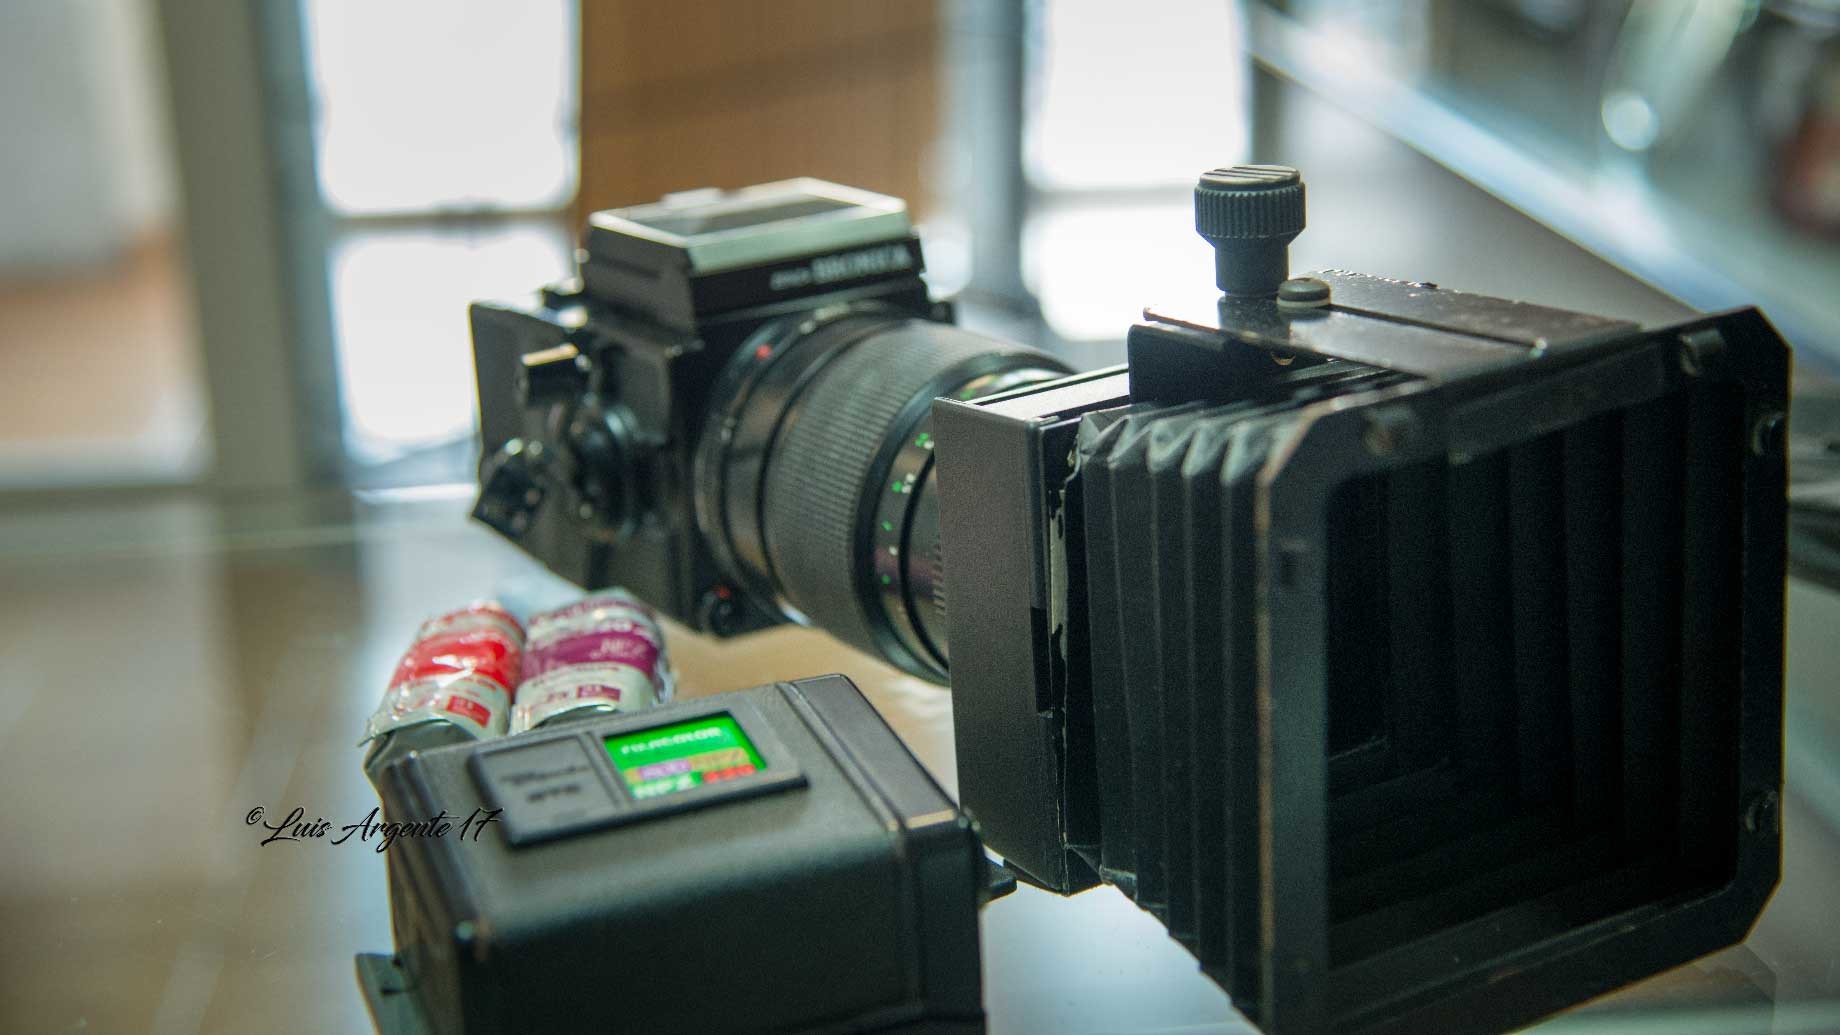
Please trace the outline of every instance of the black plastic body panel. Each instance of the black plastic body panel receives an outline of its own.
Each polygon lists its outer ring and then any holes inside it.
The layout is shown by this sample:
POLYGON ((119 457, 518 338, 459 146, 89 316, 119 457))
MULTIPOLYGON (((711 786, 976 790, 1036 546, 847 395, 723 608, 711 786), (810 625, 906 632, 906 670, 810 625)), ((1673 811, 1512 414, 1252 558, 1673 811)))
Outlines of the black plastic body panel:
POLYGON ((481 750, 506 751, 520 739, 599 738, 669 725, 717 711, 746 714, 757 745, 770 738, 769 761, 795 761, 803 782, 516 845, 495 828, 477 839, 405 838, 393 845, 400 979, 430 1032, 567 1031, 725 1032, 861 1030, 974 1032, 983 1030, 976 910, 987 890, 982 851, 971 826, 845 677, 828 676, 672 703, 657 709, 514 738, 413 754, 383 770, 379 781, 387 813, 402 820, 487 806, 470 765, 481 750))
POLYGON ((902 274, 784 295, 770 302, 737 309, 699 311, 688 328, 658 323, 620 311, 578 286, 546 290, 537 304, 521 307, 476 302, 470 312, 483 458, 488 461, 508 442, 541 443, 550 458, 564 457, 577 438, 569 429, 576 417, 598 407, 619 408, 628 422, 629 454, 618 461, 630 483, 630 524, 617 530, 578 520, 574 495, 553 489, 512 541, 561 576, 584 588, 625 587, 685 625, 722 636, 741 633, 783 622, 779 614, 726 584, 719 562, 696 521, 692 480, 696 453, 719 374, 748 336, 770 321, 826 307, 874 302, 896 312, 937 319, 950 309, 932 304, 920 275, 917 263, 902 274), (580 398, 546 407, 526 408, 518 386, 523 355, 563 344, 573 345, 594 370, 580 398))
POLYGON ((938 401, 934 408, 939 476, 948 504, 941 508, 941 536, 949 572, 947 613, 952 642, 964 645, 953 652, 954 728, 962 801, 983 826, 987 844, 1028 881, 1066 893, 1098 884, 1095 868, 1071 849, 1064 832, 1081 821, 1065 809, 1086 807, 1082 796, 1066 794, 1066 783, 1091 774, 1066 766, 1067 712, 1054 688, 1065 684, 1066 618, 1051 611, 1054 599, 1067 599, 1065 559, 1054 544, 1064 541, 1065 502, 1059 488, 1069 474, 1073 437, 1081 412, 1128 402, 1129 382, 1122 368, 1060 379, 1049 389, 1026 389, 993 397, 976 405, 938 401))

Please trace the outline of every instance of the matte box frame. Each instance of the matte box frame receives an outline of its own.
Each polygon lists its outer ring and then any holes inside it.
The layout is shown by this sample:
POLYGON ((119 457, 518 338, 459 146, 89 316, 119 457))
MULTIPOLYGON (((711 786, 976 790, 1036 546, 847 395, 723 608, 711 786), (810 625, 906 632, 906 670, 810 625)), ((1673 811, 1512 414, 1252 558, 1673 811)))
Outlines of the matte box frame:
POLYGON ((1067 531, 1068 430, 1083 413, 1162 396, 1208 378, 1244 376, 1247 353, 1354 361, 1411 374, 1420 380, 1306 406, 1300 433, 1277 450, 1260 478, 1259 769, 1258 1001, 1240 1004, 1268 1032, 1490 1030, 1524 1022, 1743 939, 1774 888, 1780 868, 1783 580, 1785 572, 1787 348, 1759 312, 1744 309, 1645 332, 1633 324, 1330 271, 1336 307, 1324 314, 1296 313, 1269 301, 1232 304, 1196 320, 1150 312, 1131 334, 1131 368, 1112 368, 967 403, 941 399, 935 405, 953 642, 953 688, 961 802, 980 821, 985 840, 1024 879, 1065 895, 1099 883, 1080 838, 1086 804, 1069 796, 1083 780, 1069 688, 1078 684, 1081 628, 1069 618, 1067 556, 1055 544, 1067 531), (1476 934, 1525 902, 1337 970, 1329 960, 1329 815, 1326 695, 1326 525, 1330 498, 1347 481, 1429 459, 1459 463, 1680 389, 1696 378, 1738 387, 1748 443, 1742 463, 1740 706, 1735 864, 1731 881, 1704 894, 1625 910, 1453 967, 1416 948, 1485 948, 1476 934), (1408 430, 1395 449, 1371 448, 1374 421, 1408 430))

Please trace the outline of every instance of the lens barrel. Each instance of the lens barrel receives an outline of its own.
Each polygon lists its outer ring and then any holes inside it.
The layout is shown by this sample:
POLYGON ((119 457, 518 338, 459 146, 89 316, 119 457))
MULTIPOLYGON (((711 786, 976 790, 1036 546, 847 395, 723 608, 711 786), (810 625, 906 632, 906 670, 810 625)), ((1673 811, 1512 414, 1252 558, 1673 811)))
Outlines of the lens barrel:
POLYGON ((734 580, 793 620, 822 627, 841 639, 928 679, 943 680, 948 663, 929 412, 935 397, 972 398, 1064 374, 1065 366, 1043 352, 877 307, 767 324, 743 345, 720 378, 696 461, 698 521, 734 580))

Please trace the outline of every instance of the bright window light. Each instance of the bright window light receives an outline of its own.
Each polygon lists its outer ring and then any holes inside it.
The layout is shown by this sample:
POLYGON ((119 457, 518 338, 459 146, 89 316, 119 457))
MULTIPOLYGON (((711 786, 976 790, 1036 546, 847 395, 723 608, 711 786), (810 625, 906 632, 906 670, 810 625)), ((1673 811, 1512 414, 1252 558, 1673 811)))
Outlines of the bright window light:
POLYGON ((559 227, 520 224, 460 230, 435 226, 352 230, 335 243, 330 262, 347 450, 360 463, 385 461, 422 447, 470 436, 476 425, 476 401, 467 306, 476 299, 521 297, 538 285, 562 279, 572 271, 569 236, 559 227))
POLYGON ((1167 200, 1091 203, 1067 202, 1043 207, 1030 214, 1024 233, 1024 276, 1039 300, 1044 319, 1057 334, 1074 342, 1120 339, 1146 306, 1211 305, 1218 294, 1212 281, 1213 251, 1193 230, 1192 194, 1178 191, 1167 200))
POLYGON ((1182 183, 1205 169, 1241 161, 1249 140, 1245 116, 1246 72, 1235 5, 1219 0, 1144 0, 1126 5, 1105 0, 1050 0, 1043 13, 1042 50, 1037 59, 1037 92, 1026 143, 1028 174, 1034 185, 1046 190, 1074 190, 1182 183))
POLYGON ((325 201, 337 213, 349 215, 404 214, 450 209, 558 209, 572 201, 576 184, 576 12, 573 0, 525 0, 517 5, 471 0, 396 0, 383 4, 305 0, 309 71, 314 94, 319 184, 325 201))

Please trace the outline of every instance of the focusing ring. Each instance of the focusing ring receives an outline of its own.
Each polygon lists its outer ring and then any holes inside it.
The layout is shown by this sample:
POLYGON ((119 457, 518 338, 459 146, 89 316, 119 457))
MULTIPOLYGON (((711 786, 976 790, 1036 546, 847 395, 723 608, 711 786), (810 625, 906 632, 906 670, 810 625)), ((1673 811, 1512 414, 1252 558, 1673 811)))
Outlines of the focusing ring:
POLYGON ((807 317, 797 323, 777 320, 750 337, 720 378, 714 398, 725 402, 712 408, 710 423, 700 441, 695 461, 697 519, 728 576, 760 600, 786 606, 771 580, 763 532, 760 495, 767 459, 773 454, 787 412, 820 370, 856 341, 898 316, 875 307, 853 307, 807 317))
POLYGON ((1058 371, 1063 365, 1040 352, 924 320, 900 318, 857 340, 820 370, 790 407, 779 430, 761 490, 761 521, 773 580, 795 612, 847 642, 923 674, 939 676, 935 660, 912 657, 888 625, 892 621, 911 622, 913 617, 885 615, 869 582, 868 529, 880 493, 899 490, 886 482, 894 454, 930 410, 932 399, 989 373, 1021 367, 1058 371))

